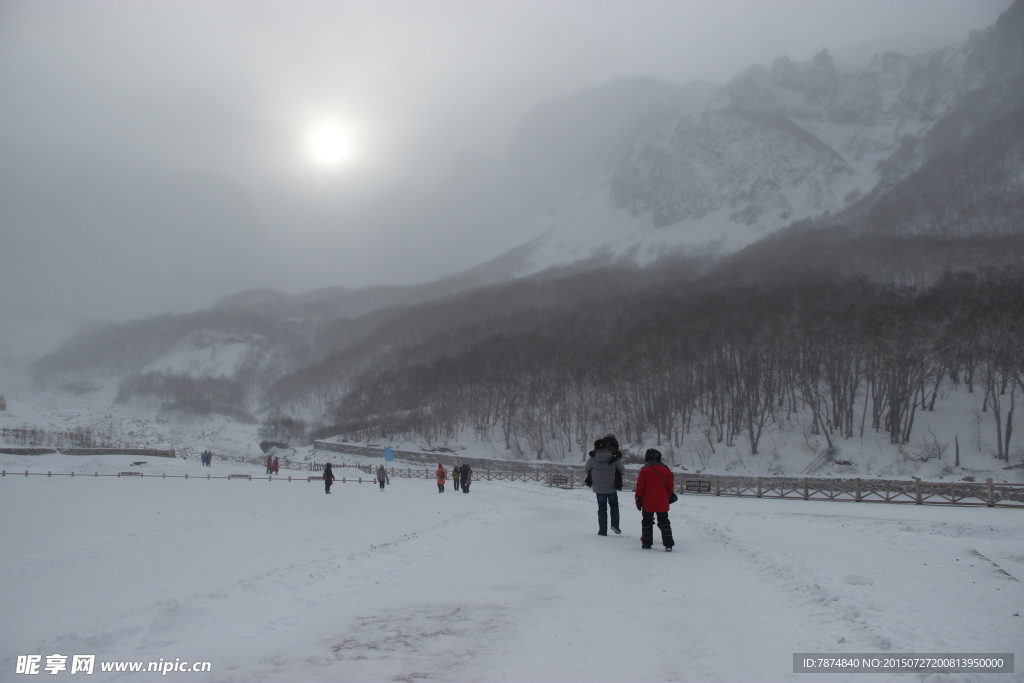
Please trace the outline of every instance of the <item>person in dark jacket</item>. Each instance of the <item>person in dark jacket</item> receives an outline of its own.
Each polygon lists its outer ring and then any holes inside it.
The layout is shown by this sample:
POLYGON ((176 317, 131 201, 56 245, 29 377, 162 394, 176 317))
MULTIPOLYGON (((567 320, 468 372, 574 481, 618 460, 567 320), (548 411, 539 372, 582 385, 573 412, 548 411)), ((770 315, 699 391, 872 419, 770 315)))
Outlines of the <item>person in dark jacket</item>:
POLYGON ((453 469, 452 473, 453 487, 455 491, 459 491, 460 489, 461 470, 459 465, 456 465, 453 469))
POLYGON ((608 526, 608 510, 610 507, 611 519, 611 530, 617 534, 621 533, 619 526, 619 513, 617 491, 622 489, 622 477, 624 470, 621 451, 617 449, 617 441, 612 434, 596 441, 585 466, 587 474, 586 482, 597 496, 599 529, 598 535, 607 536, 608 526))
POLYGON ((380 487, 380 491, 385 491, 385 484, 390 484, 389 476, 385 466, 382 464, 378 466, 376 477, 380 487))
POLYGON ((325 482, 325 492, 330 495, 331 492, 331 486, 335 478, 333 473, 331 463, 326 463, 323 473, 323 478, 325 482))
POLYGON ((275 455, 272 462, 272 473, 276 476, 279 472, 279 458, 275 455))
POLYGON ((670 498, 675 490, 674 478, 671 470, 661 462, 661 453, 655 449, 647 449, 645 456, 646 464, 641 470, 637 479, 635 492, 636 506, 642 513, 642 531, 641 538, 642 548, 649 549, 653 547, 653 528, 655 515, 662 537, 662 541, 666 551, 672 551, 674 544, 668 513, 670 508, 670 498))
POLYGON ((472 470, 469 464, 464 464, 461 466, 460 477, 461 488, 463 493, 468 493, 471 481, 472 481, 472 470))

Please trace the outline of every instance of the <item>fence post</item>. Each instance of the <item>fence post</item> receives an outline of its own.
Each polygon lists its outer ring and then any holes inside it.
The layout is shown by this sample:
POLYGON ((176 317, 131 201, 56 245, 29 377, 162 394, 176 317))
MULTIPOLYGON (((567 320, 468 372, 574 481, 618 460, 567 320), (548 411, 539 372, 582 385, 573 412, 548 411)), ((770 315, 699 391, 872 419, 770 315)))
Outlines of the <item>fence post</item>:
POLYGON ((992 478, 987 478, 986 480, 987 488, 988 498, 987 507, 995 507, 994 493, 993 480, 992 478))
POLYGON ((858 478, 854 481, 856 482, 855 487, 855 502, 861 502, 861 480, 862 479, 858 478))
POLYGON ((803 479, 804 487, 804 492, 803 499, 805 500, 809 500, 809 495, 808 480, 806 477, 803 479))
POLYGON ((715 477, 715 493, 716 497, 721 495, 720 490, 720 478, 717 474, 715 477))
POLYGON ((756 497, 761 499, 762 495, 762 482, 761 477, 757 477, 757 490, 756 497))
POLYGON ((922 491, 921 482, 920 478, 915 478, 915 487, 916 499, 915 504, 919 505, 923 505, 922 495, 922 491))

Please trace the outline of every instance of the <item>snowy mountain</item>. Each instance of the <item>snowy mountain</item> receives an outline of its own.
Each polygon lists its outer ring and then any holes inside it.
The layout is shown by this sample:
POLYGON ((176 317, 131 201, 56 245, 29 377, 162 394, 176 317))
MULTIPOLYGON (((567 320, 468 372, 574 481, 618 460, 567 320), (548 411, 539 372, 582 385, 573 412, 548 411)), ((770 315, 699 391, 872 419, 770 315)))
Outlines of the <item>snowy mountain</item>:
MULTIPOLYGON (((589 185, 563 197, 559 208, 522 226, 516 236, 531 252, 519 265, 522 274, 601 255, 645 262, 674 249, 703 245, 735 250, 802 219, 825 217, 858 205, 861 210, 914 173, 1014 111, 1024 92, 1024 4, 1017 2, 988 30, 973 33, 965 42, 916 56, 880 53, 866 67, 837 67, 826 48, 805 64, 780 56, 771 66, 751 65, 710 97, 706 106, 636 138, 630 153, 608 174, 592 173, 589 185)), ((1019 162, 1011 157, 1006 191, 1017 192, 1019 162)))

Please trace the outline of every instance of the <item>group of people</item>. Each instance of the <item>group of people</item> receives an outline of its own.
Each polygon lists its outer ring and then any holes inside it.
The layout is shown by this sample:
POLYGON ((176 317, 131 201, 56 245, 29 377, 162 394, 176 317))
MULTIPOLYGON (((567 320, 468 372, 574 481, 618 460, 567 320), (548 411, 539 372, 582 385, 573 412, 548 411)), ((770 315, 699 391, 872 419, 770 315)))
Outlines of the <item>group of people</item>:
MULTIPOLYGON (((674 477, 670 468, 662 462, 662 452, 652 448, 645 452, 645 464, 638 476, 634 492, 636 508, 641 512, 641 545, 645 550, 653 547, 653 529, 656 518, 665 551, 672 551, 674 544, 668 513, 672 502, 676 500, 674 477)), ((622 477, 625 471, 617 438, 610 434, 595 441, 585 467, 587 474, 585 482, 597 495, 599 535, 607 536, 609 528, 616 534, 621 534, 617 492, 623 489, 622 477)))
MULTIPOLYGON (((655 522, 660 531, 662 543, 666 551, 672 551, 674 543, 668 514, 672 503, 676 500, 674 476, 670 468, 662 462, 662 453, 650 447, 645 454, 645 464, 638 474, 634 492, 635 504, 641 515, 641 547, 648 550, 653 547, 655 522)), ((609 529, 616 534, 621 534, 617 492, 622 490, 625 470, 622 461, 623 455, 616 437, 610 434, 595 441, 585 467, 587 475, 585 482, 597 494, 599 535, 607 537, 609 529)), ((468 464, 454 466, 451 477, 455 489, 468 493, 472 479, 472 467, 468 464)), ((449 473, 440 461, 435 474, 439 493, 443 493, 449 473)), ((390 481, 386 467, 381 463, 376 471, 376 479, 382 492, 390 481)), ((335 477, 330 462, 324 468, 325 493, 329 494, 335 477)), ((267 473, 277 473, 278 458, 267 456, 267 473)), ((203 453, 204 464, 208 464, 208 453, 203 453)))
POLYGON ((206 450, 201 453, 201 464, 204 466, 211 466, 212 459, 213 455, 211 451, 206 450))
MULTIPOLYGON (((469 464, 455 465, 452 471, 452 478, 454 490, 459 491, 461 486, 461 491, 468 494, 472 478, 472 469, 469 464)), ((448 477, 448 473, 443 464, 439 462, 438 467, 435 473, 439 493, 443 493, 445 484, 448 477)))
MULTIPOLYGON (((334 475, 331 463, 325 464, 322 477, 325 483, 325 493, 330 495, 332 483, 337 479, 334 475)), ((376 469, 375 480, 379 483, 380 491, 384 492, 386 484, 390 484, 390 480, 386 467, 382 464, 376 469)), ((275 469, 277 464, 277 459, 275 456, 274 461, 275 469)))
POLYGON ((268 454, 265 462, 266 468, 266 473, 269 475, 274 474, 278 474, 279 470, 279 460, 277 456, 272 456, 268 454))

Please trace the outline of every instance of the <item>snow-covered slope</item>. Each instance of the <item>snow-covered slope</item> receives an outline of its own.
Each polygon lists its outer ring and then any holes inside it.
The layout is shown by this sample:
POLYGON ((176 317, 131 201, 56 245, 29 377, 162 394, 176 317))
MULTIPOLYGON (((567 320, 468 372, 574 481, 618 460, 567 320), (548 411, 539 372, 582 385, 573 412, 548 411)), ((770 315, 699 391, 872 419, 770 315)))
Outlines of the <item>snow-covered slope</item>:
POLYGON ((990 29, 972 34, 965 42, 922 55, 878 54, 866 67, 838 68, 826 49, 804 64, 782 57, 769 66, 750 66, 712 96, 701 112, 686 111, 669 124, 636 137, 632 151, 611 173, 597 173, 561 201, 557 208, 510 231, 494 255, 528 244, 529 257, 520 257, 520 275, 601 255, 645 261, 667 249, 711 245, 733 251, 798 220, 835 213, 894 185, 952 146, 1005 113, 1020 100, 1024 74, 1024 3, 1018 1, 990 29))

